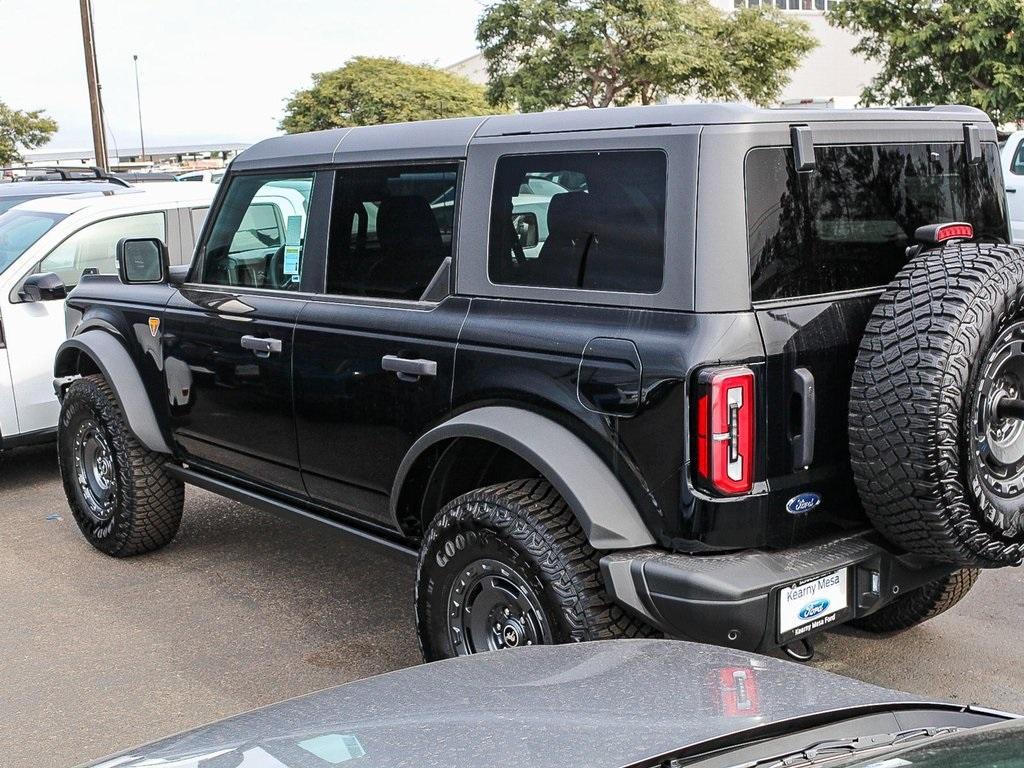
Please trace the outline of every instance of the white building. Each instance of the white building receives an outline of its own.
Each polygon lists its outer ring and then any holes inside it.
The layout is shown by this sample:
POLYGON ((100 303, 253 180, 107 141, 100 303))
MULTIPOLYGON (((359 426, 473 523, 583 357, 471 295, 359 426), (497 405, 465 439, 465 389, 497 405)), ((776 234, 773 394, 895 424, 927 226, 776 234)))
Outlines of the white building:
MULTIPOLYGON (((847 32, 829 25, 824 15, 825 10, 838 2, 856 0, 711 0, 713 4, 725 11, 747 6, 774 6, 807 22, 818 41, 818 47, 808 54, 796 71, 792 73, 790 82, 781 95, 782 101, 832 101, 837 108, 847 108, 855 106, 863 89, 877 72, 877 66, 853 54, 852 49, 858 40, 847 32)), ((486 65, 481 53, 450 66, 448 70, 466 77, 476 83, 485 84, 487 79, 486 65)))

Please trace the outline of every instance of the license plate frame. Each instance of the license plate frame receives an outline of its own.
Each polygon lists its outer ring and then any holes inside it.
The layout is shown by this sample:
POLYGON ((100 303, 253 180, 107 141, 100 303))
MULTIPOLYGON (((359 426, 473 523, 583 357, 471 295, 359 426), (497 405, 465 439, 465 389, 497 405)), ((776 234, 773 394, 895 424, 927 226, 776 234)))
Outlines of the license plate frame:
POLYGON ((775 612, 778 644, 784 644, 842 622, 851 616, 850 589, 852 585, 852 570, 849 566, 832 570, 778 589, 775 612))

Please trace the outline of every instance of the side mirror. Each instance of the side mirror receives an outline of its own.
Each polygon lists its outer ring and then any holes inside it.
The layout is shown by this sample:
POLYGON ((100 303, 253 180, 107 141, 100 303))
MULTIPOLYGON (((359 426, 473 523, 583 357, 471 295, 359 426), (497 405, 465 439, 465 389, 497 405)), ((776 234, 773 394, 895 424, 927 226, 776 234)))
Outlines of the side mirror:
POLYGON ((116 250, 119 278, 123 284, 156 284, 166 282, 169 272, 169 260, 166 246, 158 238, 124 238, 117 242, 116 250))
POLYGON ((26 302, 35 302, 65 300, 67 293, 66 286, 58 275, 52 272, 29 275, 18 292, 19 299, 26 302))
POLYGON ((539 229, 536 215, 531 212, 513 214, 513 225, 522 248, 526 249, 536 247, 539 243, 539 229))

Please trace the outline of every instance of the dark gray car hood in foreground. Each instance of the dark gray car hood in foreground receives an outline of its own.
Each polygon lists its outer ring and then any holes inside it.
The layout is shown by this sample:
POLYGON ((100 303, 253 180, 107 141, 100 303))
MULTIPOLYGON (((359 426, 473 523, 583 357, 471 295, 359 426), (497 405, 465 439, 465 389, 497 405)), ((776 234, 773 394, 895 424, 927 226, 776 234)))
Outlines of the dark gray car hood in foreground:
POLYGON ((517 765, 531 768, 618 767, 727 734, 809 714, 860 706, 912 701, 909 696, 792 663, 752 654, 678 641, 616 641, 502 651, 415 667, 329 689, 215 723, 94 764, 106 768, 285 768, 371 767, 466 768, 517 765), (737 699, 736 684, 744 689, 737 699))

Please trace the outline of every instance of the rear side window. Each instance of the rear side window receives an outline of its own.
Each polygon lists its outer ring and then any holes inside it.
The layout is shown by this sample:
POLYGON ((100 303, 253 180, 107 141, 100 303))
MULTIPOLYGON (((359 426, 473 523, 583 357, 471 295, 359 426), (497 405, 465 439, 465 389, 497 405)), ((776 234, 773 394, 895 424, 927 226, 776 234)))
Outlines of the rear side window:
POLYGON ((664 268, 666 157, 662 151, 613 151, 512 156, 500 158, 497 165, 490 226, 488 274, 494 284, 637 293, 657 293, 661 288, 664 268))
POLYGON ((1006 242, 1008 227, 1001 189, 999 159, 995 144, 985 144, 983 162, 972 166, 966 162, 964 144, 936 144, 825 146, 816 147, 817 170, 809 173, 796 173, 790 148, 756 148, 747 154, 745 171, 748 243, 753 301, 764 301, 880 287, 889 283, 906 262, 905 249, 912 244, 915 228, 928 224, 954 221, 971 222, 979 240, 1006 242))
POLYGON ((458 166, 453 164, 441 165, 380 167, 340 170, 337 174, 333 204, 328 259, 327 294, 415 301, 421 299, 451 253, 458 166))

